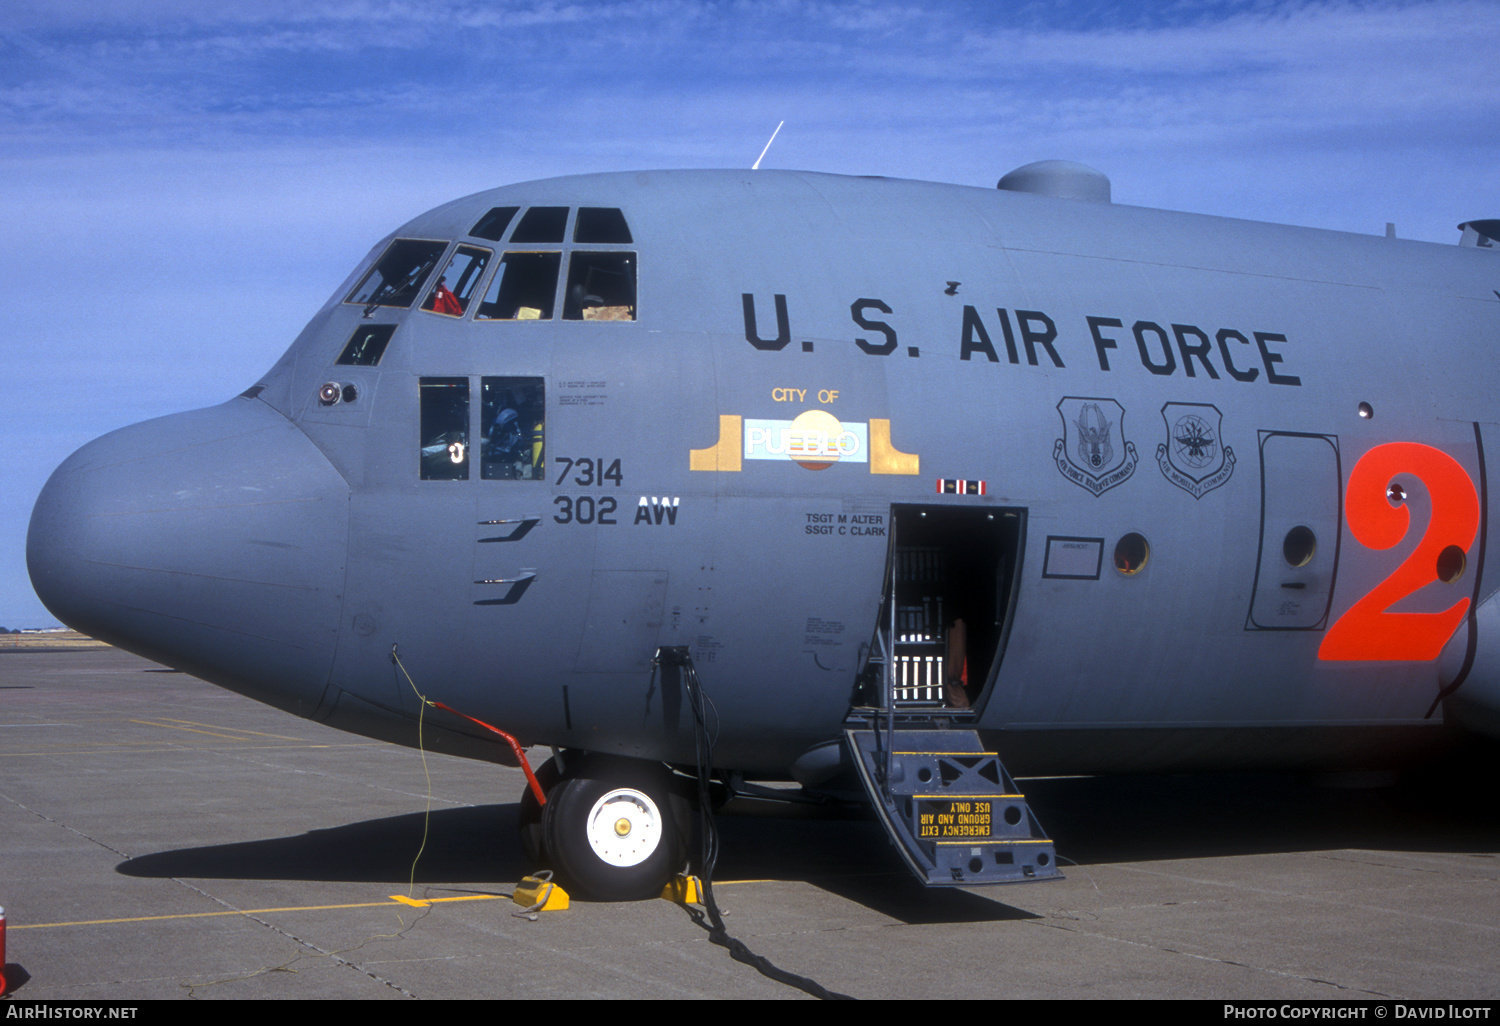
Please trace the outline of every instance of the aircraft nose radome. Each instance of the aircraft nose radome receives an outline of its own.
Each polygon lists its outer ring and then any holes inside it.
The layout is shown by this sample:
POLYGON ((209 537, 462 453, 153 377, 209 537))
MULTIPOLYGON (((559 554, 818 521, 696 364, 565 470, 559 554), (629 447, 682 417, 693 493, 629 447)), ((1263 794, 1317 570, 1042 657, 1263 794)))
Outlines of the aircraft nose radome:
POLYGON ((105 435, 75 452, 52 474, 33 510, 27 542, 27 563, 36 594, 61 621, 80 631, 300 715, 313 713, 327 684, 340 617, 348 532, 348 485, 317 448, 287 419, 260 401, 239 398, 219 406, 148 421, 105 435))

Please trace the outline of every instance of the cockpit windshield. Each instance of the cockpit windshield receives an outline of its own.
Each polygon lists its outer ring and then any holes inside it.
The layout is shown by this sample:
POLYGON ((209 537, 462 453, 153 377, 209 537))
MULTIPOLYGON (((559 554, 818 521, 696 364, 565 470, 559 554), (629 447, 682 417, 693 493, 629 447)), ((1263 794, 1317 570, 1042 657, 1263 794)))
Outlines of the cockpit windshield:
MULTIPOLYGON (((379 307, 407 309, 419 304, 422 310, 452 318, 480 321, 546 321, 557 317, 569 321, 634 321, 636 317, 637 264, 632 232, 621 209, 604 207, 512 206, 492 208, 471 227, 469 235, 502 244, 496 249, 458 243, 445 263, 440 264, 451 245, 441 240, 403 238, 392 241, 343 302, 364 307, 366 319, 379 307)), ((345 353, 340 362, 378 361, 379 351, 345 353)))
POLYGON ((425 301, 422 305, 422 309, 452 316, 461 316, 468 309, 469 301, 491 256, 490 250, 460 245, 425 301))
POLYGON ((392 242, 380 259, 344 302, 369 306, 409 307, 418 295, 447 246, 447 242, 427 240, 397 239, 392 242))

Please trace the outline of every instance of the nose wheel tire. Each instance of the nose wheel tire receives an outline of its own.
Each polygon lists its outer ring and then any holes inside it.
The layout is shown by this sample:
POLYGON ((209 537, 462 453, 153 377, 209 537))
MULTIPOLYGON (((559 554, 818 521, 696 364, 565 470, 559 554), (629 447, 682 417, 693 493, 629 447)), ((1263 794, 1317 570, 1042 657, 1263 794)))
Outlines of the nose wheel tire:
POLYGON ((549 794, 541 822, 544 847, 561 881, 584 897, 608 901, 636 900, 655 897, 685 862, 688 830, 688 803, 674 790, 670 773, 664 767, 630 760, 592 760, 584 764, 577 775, 562 781, 549 794))

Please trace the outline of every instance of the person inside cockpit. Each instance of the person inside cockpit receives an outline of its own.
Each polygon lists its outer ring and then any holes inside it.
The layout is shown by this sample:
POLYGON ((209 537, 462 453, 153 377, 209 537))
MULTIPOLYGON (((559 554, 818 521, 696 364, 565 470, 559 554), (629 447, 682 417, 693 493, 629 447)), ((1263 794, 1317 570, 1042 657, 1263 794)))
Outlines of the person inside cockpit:
POLYGON ((434 312, 454 316, 463 315, 463 307, 455 295, 447 286, 447 277, 440 277, 429 301, 429 308, 434 312))

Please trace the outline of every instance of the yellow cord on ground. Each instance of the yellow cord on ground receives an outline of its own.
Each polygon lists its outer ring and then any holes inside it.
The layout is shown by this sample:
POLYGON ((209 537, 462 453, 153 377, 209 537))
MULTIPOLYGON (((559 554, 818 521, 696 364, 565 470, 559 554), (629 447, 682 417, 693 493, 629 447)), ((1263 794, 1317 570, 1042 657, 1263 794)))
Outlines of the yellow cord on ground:
POLYGON ((418 724, 418 745, 427 784, 426 807, 422 840, 411 867, 409 882, 408 898, 415 892, 415 871, 427 843, 430 821, 432 794, 432 786, 424 749, 423 724, 425 717, 425 709, 433 703, 418 689, 398 655, 397 646, 393 643, 391 657, 405 677, 420 701, 418 724))

